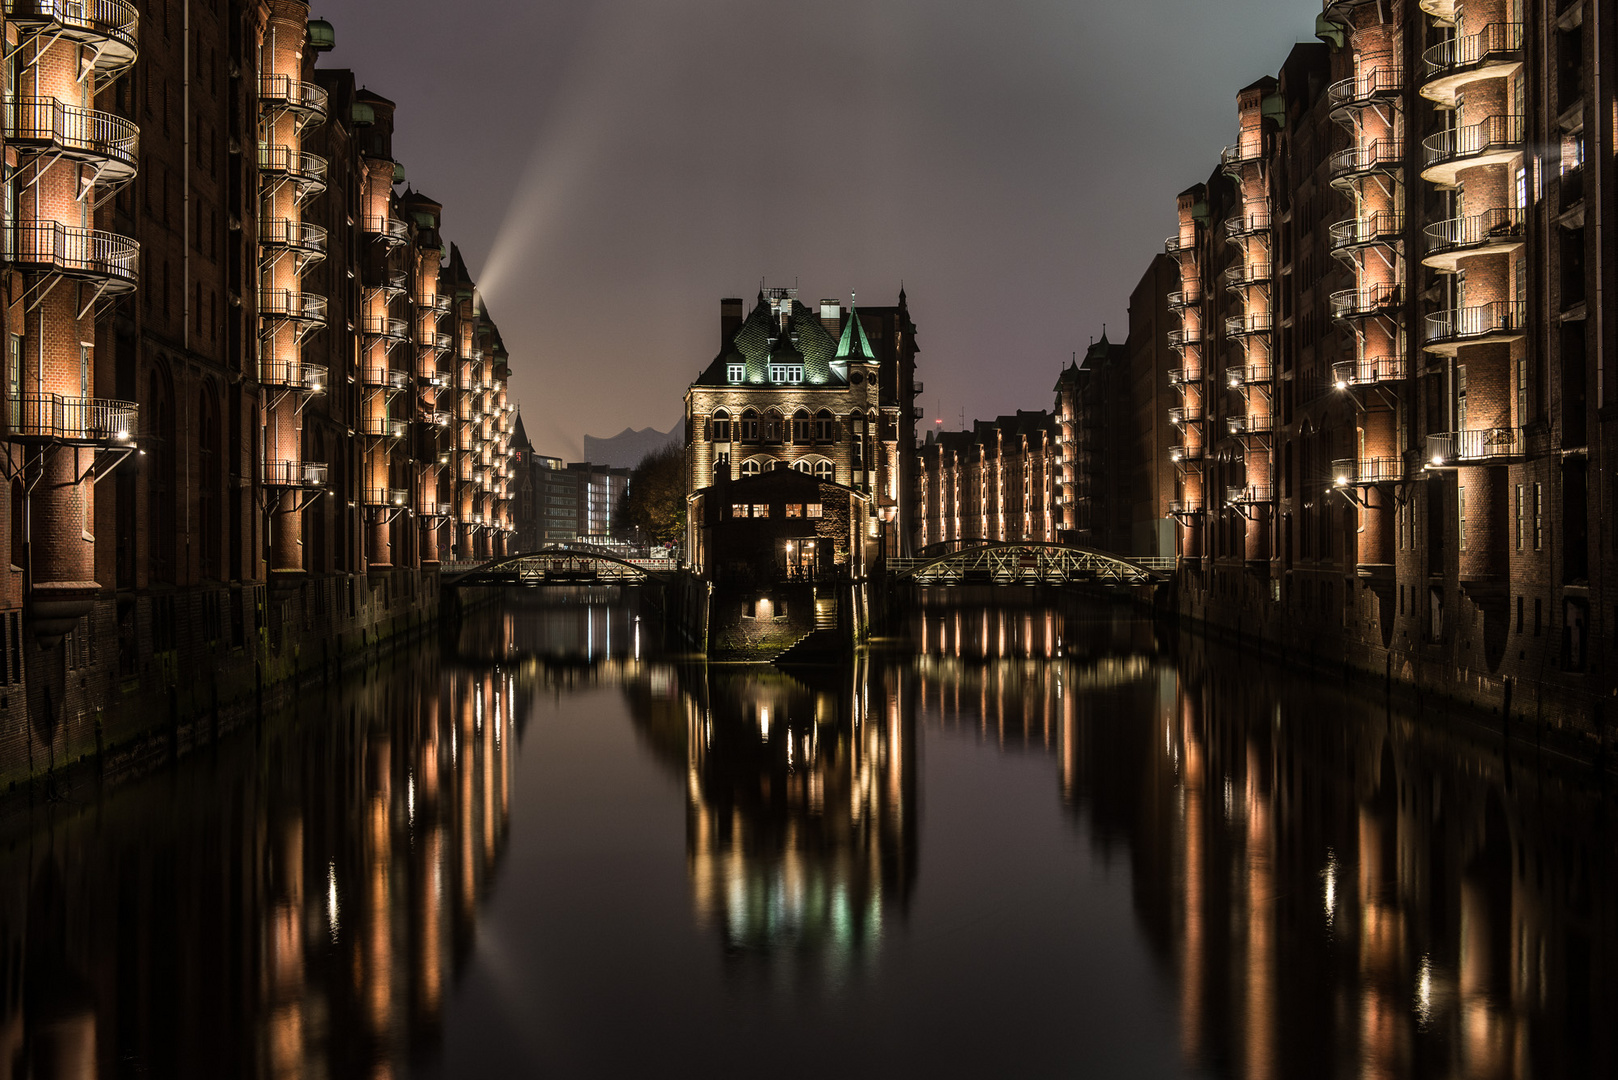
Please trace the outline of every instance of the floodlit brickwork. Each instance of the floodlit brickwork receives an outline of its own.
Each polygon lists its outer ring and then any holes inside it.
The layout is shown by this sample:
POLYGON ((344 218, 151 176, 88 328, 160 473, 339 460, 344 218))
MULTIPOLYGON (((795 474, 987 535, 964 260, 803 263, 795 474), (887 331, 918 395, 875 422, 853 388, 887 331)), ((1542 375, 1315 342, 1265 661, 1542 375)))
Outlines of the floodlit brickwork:
POLYGON ((6 207, 3 412, 9 498, 0 502, 0 538, 9 556, 0 595, 0 785, 136 741, 154 720, 178 721, 212 711, 310 667, 331 671, 363 646, 425 624, 437 605, 436 565, 506 552, 514 529, 508 456, 514 404, 507 399, 507 354, 460 258, 440 240, 440 205, 409 189, 392 152, 393 103, 356 87, 353 73, 316 67, 335 34, 299 0, 148 7, 118 0, 16 0, 0 15, 17 79, 1 136, 13 171, 6 207))

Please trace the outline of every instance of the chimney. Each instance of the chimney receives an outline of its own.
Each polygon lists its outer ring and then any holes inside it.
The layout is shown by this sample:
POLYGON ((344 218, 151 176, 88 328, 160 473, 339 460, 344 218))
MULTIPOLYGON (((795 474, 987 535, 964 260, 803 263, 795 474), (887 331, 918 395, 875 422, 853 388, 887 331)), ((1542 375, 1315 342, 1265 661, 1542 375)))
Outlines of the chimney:
POLYGON ((726 298, 721 300, 721 350, 729 345, 734 337, 742 327, 744 319, 743 312, 743 301, 739 298, 726 298))
POLYGON ((842 327, 842 311, 840 301, 836 299, 821 299, 820 304, 820 320, 825 328, 835 337, 841 333, 842 327))

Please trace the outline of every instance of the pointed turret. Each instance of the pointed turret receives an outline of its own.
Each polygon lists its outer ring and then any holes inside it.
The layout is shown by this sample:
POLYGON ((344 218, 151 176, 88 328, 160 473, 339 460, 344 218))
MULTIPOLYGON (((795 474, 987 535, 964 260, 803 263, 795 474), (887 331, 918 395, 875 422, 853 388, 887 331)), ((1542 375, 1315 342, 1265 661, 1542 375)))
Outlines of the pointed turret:
POLYGON ((836 360, 846 365, 850 361, 875 362, 875 355, 858 316, 858 308, 851 302, 849 318, 845 324, 836 354, 836 360))

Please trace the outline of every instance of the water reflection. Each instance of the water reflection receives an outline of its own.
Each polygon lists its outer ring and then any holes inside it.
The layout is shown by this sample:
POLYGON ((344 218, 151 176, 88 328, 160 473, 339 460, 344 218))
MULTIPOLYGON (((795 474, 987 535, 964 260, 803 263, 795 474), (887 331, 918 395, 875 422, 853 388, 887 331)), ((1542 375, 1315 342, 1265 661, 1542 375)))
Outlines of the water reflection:
MULTIPOLYGON (((1153 987, 1185 1074, 1527 1077, 1618 1073, 1613 1015, 1618 856, 1596 776, 1503 747, 1497 733, 1408 714, 1187 637, 1167 642, 1130 612, 1043 603, 1033 593, 994 609, 933 597, 913 617, 915 655, 866 657, 847 670, 790 675, 770 668, 705 666, 659 652, 654 614, 585 590, 471 615, 457 635, 254 725, 143 782, 41 809, 0 838, 0 1080, 15 1076, 401 1076, 425 1065, 458 1075, 466 1060, 436 1061, 443 1045, 498 1044, 511 1034, 484 1008, 456 1009, 480 963, 479 923, 504 950, 501 961, 552 996, 500 1003, 577 1027, 588 1056, 623 1030, 624 977, 681 990, 645 1028, 733 1040, 740 1025, 768 1044, 801 1037, 795 1018, 822 1001, 859 1001, 866 1035, 823 1021, 809 1059, 865 1060, 855 1039, 889 1048, 922 1071, 948 1069, 949 1027, 1007 988, 972 983, 967 957, 984 941, 1030 1016, 1040 1002, 1076 1018, 1125 980, 1153 987), (1132 909, 1141 972, 1055 966, 1050 957, 1096 931, 1072 912, 1098 908, 1078 889, 1119 894, 1132 909), (535 716, 578 735, 542 745, 604 798, 583 814, 534 790, 535 716), (1006 843, 1026 892, 1010 897, 990 873, 959 875, 963 821, 1006 843), (619 893, 612 913, 546 923, 568 882, 606 882, 619 893), (648 845, 614 878, 596 839, 631 834, 599 810, 620 806, 648 845), (591 761, 611 726, 665 788, 591 761), (510 849, 542 837, 566 838, 508 883, 510 849), (587 948, 524 952, 519 930, 587 941, 587 948), (1048 791, 1049 811, 1015 797, 1011 782, 1048 791), (524 893, 503 917, 486 901, 514 887, 524 893), (667 890, 655 886, 658 852, 673 859, 667 890), (594 978, 613 1005, 583 1010, 594 978), (1091 879, 1070 872, 1086 859, 1105 870, 1091 879), (1002 934, 1006 920, 1028 922, 1024 936, 1002 934), (626 917, 657 927, 635 939, 626 917)), ((1077 1035, 1043 1018, 1013 1044, 982 1033, 1009 1074, 1023 1061, 1135 1060, 1146 1025, 1077 1035)))

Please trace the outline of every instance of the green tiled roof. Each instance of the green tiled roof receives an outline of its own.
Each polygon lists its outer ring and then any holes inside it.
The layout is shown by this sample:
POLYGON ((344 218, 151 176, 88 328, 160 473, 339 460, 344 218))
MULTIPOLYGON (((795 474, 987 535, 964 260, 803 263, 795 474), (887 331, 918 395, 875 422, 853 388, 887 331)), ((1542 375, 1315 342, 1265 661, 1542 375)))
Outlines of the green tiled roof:
POLYGON ((831 362, 838 354, 838 345, 813 311, 793 299, 785 334, 779 329, 777 315, 761 292, 758 301, 730 343, 696 381, 697 385, 729 384, 727 369, 730 364, 740 362, 745 365, 744 382, 763 386, 769 383, 770 363, 803 364, 805 383, 811 385, 840 384, 845 380, 832 371, 831 362), (776 339, 772 349, 771 338, 776 339))
POLYGON ((835 358, 839 360, 856 359, 875 360, 874 353, 858 316, 857 307, 851 305, 850 314, 844 327, 841 339, 837 347, 835 358))

